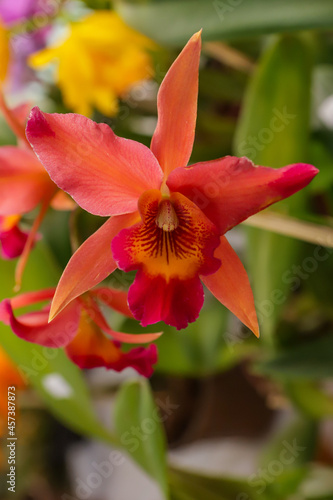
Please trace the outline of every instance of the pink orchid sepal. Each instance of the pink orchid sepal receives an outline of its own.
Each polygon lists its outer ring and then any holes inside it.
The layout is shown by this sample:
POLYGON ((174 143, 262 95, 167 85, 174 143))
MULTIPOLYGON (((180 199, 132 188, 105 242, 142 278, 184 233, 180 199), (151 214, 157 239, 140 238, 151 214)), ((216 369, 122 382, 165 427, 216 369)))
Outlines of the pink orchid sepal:
POLYGON ((54 295, 55 289, 48 289, 22 294, 10 299, 3 300, 0 304, 0 320, 11 327, 12 331, 20 338, 26 341, 53 348, 64 348, 69 358, 81 368, 88 368, 103 367, 119 371, 127 367, 135 368, 140 374, 148 377, 152 375, 154 365, 157 361, 157 353, 156 346, 152 344, 147 347, 136 347, 125 353, 120 348, 122 342, 139 344, 152 342, 159 337, 162 333, 148 334, 133 334, 118 332, 112 329, 107 322, 97 302, 102 302, 113 309, 127 316, 132 317, 127 304, 127 292, 102 287, 91 291, 71 302, 52 322, 48 322, 50 303, 54 295), (17 317, 13 311, 40 302, 46 302, 45 306, 40 310, 23 314, 17 317))
POLYGON ((204 298, 202 281, 216 298, 229 309, 258 336, 259 330, 251 287, 242 263, 224 236, 226 232, 252 215, 304 188, 319 171, 309 164, 295 164, 278 169, 256 166, 247 158, 228 157, 187 166, 192 151, 196 122, 201 33, 194 34, 169 70, 160 87, 158 95, 158 122, 152 140, 150 149, 139 143, 118 137, 104 124, 98 124, 82 116, 70 114, 65 115, 44 113, 37 108, 33 108, 27 127, 27 136, 36 154, 56 184, 71 195, 82 208, 96 215, 110 216, 109 220, 80 247, 70 260, 60 280, 52 303, 50 317, 53 318, 78 296, 99 283, 118 267, 124 271, 138 270, 128 296, 130 311, 145 326, 162 320, 178 329, 184 328, 198 317, 204 298))

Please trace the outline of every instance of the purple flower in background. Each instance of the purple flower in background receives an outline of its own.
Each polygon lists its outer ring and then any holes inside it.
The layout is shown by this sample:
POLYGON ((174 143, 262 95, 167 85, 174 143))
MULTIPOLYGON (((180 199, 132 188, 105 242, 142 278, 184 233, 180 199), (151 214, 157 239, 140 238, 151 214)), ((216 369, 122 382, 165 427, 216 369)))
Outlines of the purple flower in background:
POLYGON ((27 59, 30 54, 45 47, 46 43, 46 39, 49 29, 48 21, 49 17, 55 14, 56 5, 52 4, 46 0, 0 0, 0 21, 9 28, 29 20, 29 26, 28 31, 23 25, 21 33, 19 32, 11 37, 11 64, 9 72, 9 84, 10 90, 19 90, 25 83, 34 79, 34 73, 26 64, 27 59))
POLYGON ((0 15, 4 24, 9 25, 14 24, 17 22, 30 18, 34 14, 40 10, 42 2, 35 0, 0 0, 0 15))
MULTIPOLYGON (((35 15, 42 14, 45 16, 50 16, 54 15, 56 10, 59 8, 60 0, 53 0, 51 3, 50 0, 0 0, 0 15, 3 23, 9 26, 29 19, 35 15)), ((39 21, 41 21, 41 17, 39 21)))

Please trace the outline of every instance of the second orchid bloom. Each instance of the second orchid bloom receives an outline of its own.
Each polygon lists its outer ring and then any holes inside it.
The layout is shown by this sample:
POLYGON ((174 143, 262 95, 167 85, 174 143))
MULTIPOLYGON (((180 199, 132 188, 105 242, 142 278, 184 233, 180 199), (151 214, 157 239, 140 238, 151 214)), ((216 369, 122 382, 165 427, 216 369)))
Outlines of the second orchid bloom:
POLYGON ((27 125, 27 136, 36 154, 58 187, 69 193, 83 209, 100 216, 111 216, 109 220, 78 249, 69 262, 58 285, 51 308, 52 319, 73 300, 102 281, 118 267, 124 271, 137 270, 135 281, 130 287, 128 297, 129 307, 133 315, 143 326, 162 321, 179 329, 184 328, 198 317, 204 299, 203 282, 216 298, 230 310, 258 336, 259 332, 252 291, 244 267, 224 236, 226 232, 250 216, 304 188, 319 171, 314 167, 306 164, 295 164, 278 169, 256 166, 246 158, 229 157, 187 166, 192 150, 195 132, 198 90, 198 74, 201 44, 200 33, 196 33, 189 41, 168 72, 161 85, 158 96, 158 123, 149 149, 142 144, 116 136, 108 125, 96 123, 80 115, 47 114, 34 107, 27 125))

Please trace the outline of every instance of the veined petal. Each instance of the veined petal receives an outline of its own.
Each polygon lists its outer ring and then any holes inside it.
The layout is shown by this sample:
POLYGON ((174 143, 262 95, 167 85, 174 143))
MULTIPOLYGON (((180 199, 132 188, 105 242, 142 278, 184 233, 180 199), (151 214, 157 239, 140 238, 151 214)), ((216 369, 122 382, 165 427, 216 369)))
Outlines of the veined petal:
POLYGON ((72 114, 52 114, 42 113, 36 106, 31 112, 27 127, 27 136, 36 154, 48 172, 53 181, 62 189, 71 195, 82 208, 96 215, 104 216, 130 213, 136 211, 138 199, 144 190, 161 187, 162 171, 155 157, 147 147, 134 141, 122 138, 116 136, 107 124, 98 124, 83 116, 72 114))
POLYGON ((129 367, 136 369, 139 373, 147 377, 151 376, 153 372, 152 365, 157 362, 157 355, 156 346, 151 345, 147 348, 140 347, 131 350, 127 353, 124 353, 120 350, 118 342, 114 342, 104 334, 100 329, 86 314, 82 314, 78 334, 66 348, 66 353, 71 360, 81 368, 88 368, 103 367, 119 371, 129 367))
POLYGON ((5 215, 20 214, 28 212, 35 208, 39 204, 42 199, 49 197, 52 192, 56 190, 56 187, 45 170, 31 150, 24 149, 12 146, 5 146, 0 148, 0 214, 5 215))
POLYGON ((162 320, 179 328, 184 328, 188 322, 195 320, 202 306, 203 292, 198 276, 214 273, 220 267, 220 261, 214 257, 214 251, 220 243, 217 230, 196 205, 179 193, 173 193, 169 199, 162 198, 160 191, 153 190, 147 192, 140 198, 139 205, 142 221, 127 229, 122 230, 112 241, 112 251, 119 268, 125 271, 139 269, 134 283, 130 288, 128 298, 130 308, 135 318, 140 320, 143 326, 162 320))
POLYGON ((111 249, 111 241, 122 229, 135 223, 138 219, 138 213, 112 217, 108 220, 91 236, 86 240, 74 254, 67 265, 58 284, 51 308, 50 319, 54 317, 70 302, 77 297, 93 287, 102 281, 115 270, 117 266, 112 256, 111 249))
POLYGON ((194 140, 197 110, 199 64, 201 47, 201 32, 194 34, 168 71, 159 89, 157 102, 158 108, 158 123, 151 144, 151 149, 161 165, 166 178, 173 169, 186 166, 191 155, 194 140))
POLYGON ((222 236, 220 245, 215 252, 215 256, 220 259, 222 263, 217 272, 208 276, 201 277, 202 281, 216 298, 234 314, 259 338, 259 329, 252 291, 247 274, 241 261, 224 236, 222 236))
POLYGON ((68 344, 75 336, 78 328, 80 313, 80 307, 77 302, 69 305, 63 313, 56 318, 53 322, 48 323, 49 310, 47 309, 22 315, 17 318, 14 316, 12 304, 10 300, 6 299, 0 303, 0 320, 11 327, 12 331, 20 338, 26 341, 53 348, 58 348, 68 344))
POLYGON ((168 179, 167 184, 171 191, 181 192, 195 203, 218 228, 221 235, 250 216, 264 209, 272 204, 290 196, 306 186, 318 172, 317 168, 307 164, 296 164, 277 169, 267 167, 255 166, 248 158, 227 157, 217 160, 195 164, 187 168, 180 168, 172 172, 168 179))

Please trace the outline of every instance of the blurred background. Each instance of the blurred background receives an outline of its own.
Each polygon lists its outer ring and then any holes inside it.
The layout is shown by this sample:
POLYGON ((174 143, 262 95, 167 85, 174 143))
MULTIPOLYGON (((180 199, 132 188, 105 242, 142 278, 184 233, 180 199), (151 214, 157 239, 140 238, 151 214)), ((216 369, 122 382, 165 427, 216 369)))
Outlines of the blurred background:
MULTIPOLYGON (((314 164, 321 172, 306 189, 245 222, 226 235, 246 267, 253 289, 261 330, 258 340, 206 290, 206 300, 198 321, 180 332, 163 324, 164 335, 156 342, 160 357, 149 382, 129 368, 120 374, 102 369, 81 371, 59 350, 55 351, 19 340, 8 327, 0 324, 0 336, 1 498, 25 500, 166 500, 333 500, 333 30, 333 0, 121 0, 0 0, 0 73, 2 97, 10 108, 38 106, 48 112, 76 112, 108 124, 119 135, 149 145, 156 123, 156 98, 159 85, 171 64, 191 35, 203 27, 203 44, 199 81, 198 117, 192 163, 232 154, 249 157, 256 165, 278 167, 301 162, 314 164), (8 492, 7 386, 16 385, 16 490, 8 492)), ((55 286, 74 249, 105 221, 78 208, 73 211, 48 210, 23 278, 23 292, 55 286)), ((15 260, 0 260, 0 299, 13 295, 15 260)), ((112 312, 109 319, 116 330, 141 332, 137 323, 112 312)), ((0 117, 0 146, 15 144, 17 140, 3 113, 0 117)), ((36 213, 29 213, 20 222, 22 230, 30 229, 36 213)), ((128 287, 129 279, 117 271, 111 279, 128 287)))

